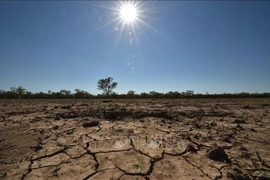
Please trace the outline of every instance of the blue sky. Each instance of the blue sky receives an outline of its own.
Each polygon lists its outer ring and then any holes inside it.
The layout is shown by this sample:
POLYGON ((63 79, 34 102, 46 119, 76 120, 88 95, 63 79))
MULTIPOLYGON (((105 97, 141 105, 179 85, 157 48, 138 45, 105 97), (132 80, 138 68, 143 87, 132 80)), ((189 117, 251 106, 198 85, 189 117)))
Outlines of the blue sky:
POLYGON ((23 2, 16 1, 12 2, 0 2, 0 89, 7 90, 13 86, 24 86, 28 91, 37 92, 58 91, 62 89, 73 90, 77 88, 96 94, 101 92, 97 90, 97 80, 110 76, 120 85, 114 90, 119 93, 125 93, 133 89, 136 93, 147 92, 154 90, 160 92, 193 90, 198 93, 270 92, 270 2, 264 1, 170 1, 144 2, 137 7, 139 21, 134 21, 134 31, 130 23, 126 24, 120 36, 121 24, 119 20, 100 29, 103 25, 119 17, 118 11, 103 7, 118 8, 117 3, 112 1, 95 2, 91 1, 80 1, 76 2, 64 1, 23 2))

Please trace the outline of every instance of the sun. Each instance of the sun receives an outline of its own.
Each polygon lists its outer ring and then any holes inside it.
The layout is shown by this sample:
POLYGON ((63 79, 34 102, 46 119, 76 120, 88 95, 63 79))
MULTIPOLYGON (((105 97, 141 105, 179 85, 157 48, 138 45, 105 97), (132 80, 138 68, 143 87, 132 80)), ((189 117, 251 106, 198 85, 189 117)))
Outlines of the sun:
POLYGON ((135 21, 138 17, 138 11, 135 5, 133 4, 123 4, 120 10, 120 16, 122 20, 126 23, 131 23, 135 21))
POLYGON ((141 0, 121 0, 117 1, 113 1, 112 3, 106 3, 106 5, 103 4, 105 3, 97 4, 92 4, 100 8, 103 8, 109 10, 108 16, 106 20, 102 21, 101 26, 90 32, 93 33, 106 27, 110 25, 112 25, 114 31, 117 32, 116 41, 116 46, 120 39, 125 39, 124 36, 129 38, 128 39, 131 46, 132 45, 134 40, 138 41, 139 36, 143 35, 142 34, 143 27, 145 27, 155 32, 157 32, 157 30, 150 25, 145 20, 149 19, 150 15, 146 15, 149 13, 154 12, 157 7, 148 7, 147 9, 147 3, 146 3, 141 0), (139 31, 141 33, 136 33, 139 31))

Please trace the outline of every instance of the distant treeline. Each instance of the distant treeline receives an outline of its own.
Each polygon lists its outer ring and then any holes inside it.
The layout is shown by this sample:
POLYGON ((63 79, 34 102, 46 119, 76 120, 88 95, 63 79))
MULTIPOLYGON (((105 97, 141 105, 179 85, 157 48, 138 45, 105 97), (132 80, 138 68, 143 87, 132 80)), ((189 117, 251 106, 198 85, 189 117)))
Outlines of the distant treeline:
POLYGON ((0 99, 93 99, 116 98, 122 99, 127 98, 132 98, 136 99, 145 98, 198 98, 270 98, 270 93, 250 93, 246 92, 238 93, 230 94, 232 93, 214 94, 195 94, 194 91, 188 90, 190 91, 182 92, 174 91, 170 91, 166 93, 161 93, 154 91, 147 93, 144 92, 136 95, 135 91, 130 90, 127 94, 121 94, 113 93, 109 95, 103 94, 93 95, 86 91, 78 89, 75 89, 75 93, 71 93, 71 91, 63 89, 58 92, 53 92, 49 90, 47 93, 43 92, 33 93, 28 91, 24 88, 20 86, 16 87, 11 87, 9 91, 0 90, 0 99))

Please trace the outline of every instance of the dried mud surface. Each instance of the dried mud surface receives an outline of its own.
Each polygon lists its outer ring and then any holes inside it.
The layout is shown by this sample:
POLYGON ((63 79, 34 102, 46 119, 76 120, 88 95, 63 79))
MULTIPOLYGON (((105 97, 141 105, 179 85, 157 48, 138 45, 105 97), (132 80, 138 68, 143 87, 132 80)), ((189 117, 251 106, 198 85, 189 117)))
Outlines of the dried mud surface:
POLYGON ((270 99, 193 99, 191 100, 46 100, 0 100, 0 179, 23 180, 50 179, 118 179, 122 180, 159 179, 181 179, 185 180, 216 179, 251 179, 270 180, 270 105, 262 102, 270 99))

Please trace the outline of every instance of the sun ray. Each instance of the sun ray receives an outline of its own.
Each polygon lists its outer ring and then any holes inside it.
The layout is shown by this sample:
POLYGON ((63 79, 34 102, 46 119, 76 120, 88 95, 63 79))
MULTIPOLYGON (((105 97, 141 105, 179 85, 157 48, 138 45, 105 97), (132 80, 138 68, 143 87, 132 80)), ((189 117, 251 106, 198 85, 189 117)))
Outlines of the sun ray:
POLYGON ((175 5, 177 3, 173 3, 171 4, 167 4, 162 6, 158 6, 147 8, 147 11, 150 12, 154 12, 156 11, 152 11, 150 10, 155 10, 164 9, 165 11, 165 7, 170 7, 175 5))
POLYGON ((115 11, 118 11, 119 9, 116 5, 116 7, 111 6, 113 7, 102 5, 101 5, 94 3, 90 2, 92 3, 88 3, 94 6, 103 8, 115 11))
POLYGON ((132 29, 134 33, 136 41, 138 42, 138 40, 135 28, 133 22, 132 24, 132 29))
POLYGON ((119 40, 123 30, 125 26, 125 23, 122 23, 122 26, 116 41, 115 47, 116 46, 119 40))
MULTIPOLYGON (((107 9, 111 11, 107 17, 112 19, 108 22, 102 25, 89 33, 93 33, 102 29, 114 23, 115 32, 117 32, 115 46, 119 43, 120 39, 127 40, 121 37, 127 33, 128 37, 128 41, 130 41, 130 46, 134 40, 137 43, 139 43, 139 39, 142 34, 144 34, 144 28, 149 29, 152 31, 162 35, 162 33, 146 22, 149 20, 155 20, 153 16, 148 16, 152 13, 156 12, 166 6, 155 7, 152 5, 150 6, 149 2, 135 1, 123 1, 121 0, 116 2, 112 2, 111 5, 102 3, 99 4, 91 3, 93 5, 102 8, 107 9)), ((102 16, 105 18, 107 16, 102 16)))
POLYGON ((94 30, 89 33, 91 34, 97 31, 102 29, 103 28, 119 20, 120 18, 119 16, 118 18, 111 21, 109 21, 109 22, 94 30))
POLYGON ((157 31, 157 30, 142 20, 140 19, 136 19, 145 25, 149 28, 155 31, 157 31))

